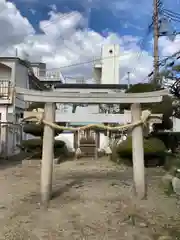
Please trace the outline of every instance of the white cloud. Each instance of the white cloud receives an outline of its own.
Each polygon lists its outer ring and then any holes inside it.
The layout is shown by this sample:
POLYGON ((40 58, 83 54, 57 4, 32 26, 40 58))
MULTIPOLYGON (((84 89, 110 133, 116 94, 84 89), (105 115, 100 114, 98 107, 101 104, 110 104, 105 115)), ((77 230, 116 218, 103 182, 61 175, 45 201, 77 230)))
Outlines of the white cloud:
POLYGON ((57 6, 55 4, 51 4, 53 5, 50 5, 51 10, 56 11, 57 11, 57 6))
POLYGON ((6 2, 2 0, 0 2, 0 26, 1 30, 0 43, 0 51, 5 53, 7 48, 12 46, 12 45, 20 43, 22 41, 28 36, 35 33, 34 29, 33 28, 29 22, 28 19, 23 17, 20 13, 15 6, 15 5, 10 2, 6 2))
MULTIPOLYGON (((0 37, 0 50, 1 55, 13 55, 16 47, 21 55, 25 50, 29 55, 31 60, 36 61, 42 61, 46 62, 49 68, 61 68, 62 66, 77 65, 73 67, 62 68, 64 74, 82 76, 85 78, 92 78, 92 59, 99 58, 102 44, 111 43, 116 43, 120 45, 120 71, 121 79, 125 81, 128 71, 131 72, 131 81, 140 81, 144 79, 152 69, 152 57, 145 51, 141 51, 138 45, 139 39, 138 37, 126 36, 120 36, 115 33, 110 32, 106 32, 106 38, 92 30, 88 30, 82 29, 87 20, 78 12, 73 12, 65 15, 51 10, 49 13, 49 20, 41 21, 39 25, 43 33, 36 33, 29 21, 21 15, 14 4, 0 0, 0 26, 3 33, 0 37), (84 62, 88 62, 90 63, 76 65, 78 63, 82 63, 84 62), (140 56, 138 56, 137 52, 141 52, 140 56)), ((167 47, 169 43, 161 40, 161 46, 162 52, 171 52, 176 48, 178 48, 178 43, 174 43, 167 47)))
POLYGON ((173 54, 177 52, 178 51, 180 51, 180 36, 178 35, 177 35, 174 41, 169 40, 167 37, 161 37, 159 41, 159 44, 162 56, 168 56, 173 54))
POLYGON ((31 9, 28 10, 34 15, 36 14, 36 10, 31 8, 31 9))

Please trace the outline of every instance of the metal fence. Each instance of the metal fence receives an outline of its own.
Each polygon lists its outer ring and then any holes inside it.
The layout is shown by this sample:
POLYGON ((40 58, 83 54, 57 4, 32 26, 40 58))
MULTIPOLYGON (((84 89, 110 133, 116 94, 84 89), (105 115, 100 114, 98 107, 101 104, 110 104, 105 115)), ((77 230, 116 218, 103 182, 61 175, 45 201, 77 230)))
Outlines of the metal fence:
POLYGON ((11 122, 0 122, 0 149, 1 157, 8 157, 17 154, 19 151, 18 145, 21 145, 22 139, 22 125, 18 124, 15 124, 11 122))

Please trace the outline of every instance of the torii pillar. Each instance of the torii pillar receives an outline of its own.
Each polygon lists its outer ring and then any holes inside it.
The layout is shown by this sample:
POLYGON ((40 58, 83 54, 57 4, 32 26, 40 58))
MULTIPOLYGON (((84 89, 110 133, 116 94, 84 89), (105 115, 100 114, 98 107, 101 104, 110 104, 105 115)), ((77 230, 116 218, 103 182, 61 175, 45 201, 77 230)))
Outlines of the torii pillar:
MULTIPOLYGON (((54 149, 54 128, 51 127, 45 124, 44 127, 43 145, 42 152, 41 172, 41 200, 44 207, 47 208, 48 206, 49 200, 51 199, 52 191, 52 181, 53 169, 54 149)), ((56 104, 54 103, 47 103, 45 104, 44 113, 44 120, 54 123, 55 121, 55 110, 56 104)))
MULTIPOLYGON (((137 198, 141 199, 145 198, 146 194, 145 174, 144 169, 144 155, 143 136, 143 127, 141 123, 140 125, 133 128, 132 133, 132 150, 133 168, 133 172, 134 186, 135 194, 139 197, 137 198)), ((132 124, 133 122, 135 123, 141 120, 141 106, 138 102, 138 104, 133 104, 132 103, 131 108, 132 124)))

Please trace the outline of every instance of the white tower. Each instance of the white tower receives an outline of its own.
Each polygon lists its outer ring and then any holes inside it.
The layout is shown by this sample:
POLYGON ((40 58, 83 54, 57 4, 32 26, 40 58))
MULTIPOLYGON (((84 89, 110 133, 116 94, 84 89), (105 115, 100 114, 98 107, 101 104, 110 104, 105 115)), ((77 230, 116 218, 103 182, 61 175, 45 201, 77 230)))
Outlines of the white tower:
POLYGON ((102 48, 102 52, 101 54, 102 58, 100 63, 96 63, 94 66, 94 79, 95 79, 97 83, 106 84, 119 84, 119 51, 120 53, 119 45, 115 44, 111 44, 113 45, 104 45, 102 48))

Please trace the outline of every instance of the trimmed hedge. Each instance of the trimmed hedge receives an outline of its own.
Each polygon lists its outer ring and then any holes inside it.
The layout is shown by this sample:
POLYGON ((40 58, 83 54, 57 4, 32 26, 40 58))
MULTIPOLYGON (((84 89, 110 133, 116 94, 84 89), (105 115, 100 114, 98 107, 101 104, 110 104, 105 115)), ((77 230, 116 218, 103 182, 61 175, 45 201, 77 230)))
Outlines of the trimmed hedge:
MULTIPOLYGON (((40 124, 39 126, 39 124, 31 123, 26 123, 28 124, 24 124, 23 128, 23 132, 29 134, 34 135, 32 136, 42 137, 44 132, 44 124, 40 124)), ((55 135, 61 134, 63 131, 64 130, 55 129, 54 132, 55 135)), ((64 126, 65 124, 66 123, 61 123, 61 126, 64 126)))
POLYGON ((167 149, 171 149, 172 153, 175 153, 179 146, 180 140, 180 132, 154 132, 150 135, 156 138, 159 138, 165 145, 167 149))
MULTIPOLYGON (((20 147, 21 149, 27 152, 37 153, 37 156, 41 156, 42 154, 42 139, 31 139, 27 140, 23 140, 20 147)), ((55 157, 60 155, 62 154, 66 154, 67 152, 67 150, 65 142, 64 142, 60 140, 55 140, 54 143, 54 153, 55 157)))
MULTIPOLYGON (((42 140, 40 139, 30 139, 28 140, 23 140, 21 145, 23 145, 21 146, 25 148, 34 149, 36 147, 42 147, 42 140)), ((60 148, 64 146, 65 144, 65 142, 60 140, 55 140, 54 143, 54 147, 56 148, 60 148)))
MULTIPOLYGON (((164 144, 160 139, 156 138, 147 138, 149 139, 144 139, 144 151, 145 165, 162 165, 164 162, 166 154, 166 148, 164 144)), ((126 140, 117 146, 116 150, 120 159, 127 159, 131 160, 128 162, 132 163, 132 137, 128 137, 127 140, 126 140)))

